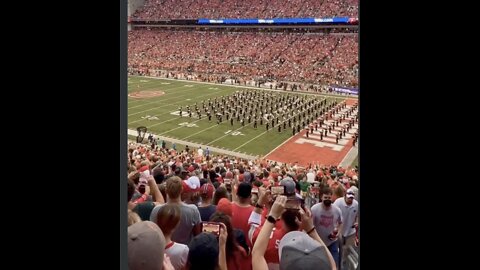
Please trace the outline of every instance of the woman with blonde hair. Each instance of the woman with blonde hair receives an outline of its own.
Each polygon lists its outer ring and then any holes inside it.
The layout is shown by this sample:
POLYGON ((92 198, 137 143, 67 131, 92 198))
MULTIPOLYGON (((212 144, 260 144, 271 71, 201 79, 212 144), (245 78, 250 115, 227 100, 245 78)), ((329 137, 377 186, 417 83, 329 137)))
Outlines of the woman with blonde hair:
POLYGON ((142 221, 140 217, 137 213, 132 211, 133 210, 128 209, 128 226, 133 225, 135 223, 140 222, 142 221))
POLYGON ((343 198, 345 194, 345 190, 343 186, 337 182, 336 182, 332 185, 333 193, 332 198, 332 202, 339 198, 343 198))
POLYGON ((189 250, 188 246, 183 244, 177 243, 171 240, 171 236, 180 222, 181 210, 179 206, 174 204, 166 204, 157 212, 157 224, 163 232, 166 241, 165 252, 169 257, 173 266, 177 270, 182 270, 187 262, 189 250))

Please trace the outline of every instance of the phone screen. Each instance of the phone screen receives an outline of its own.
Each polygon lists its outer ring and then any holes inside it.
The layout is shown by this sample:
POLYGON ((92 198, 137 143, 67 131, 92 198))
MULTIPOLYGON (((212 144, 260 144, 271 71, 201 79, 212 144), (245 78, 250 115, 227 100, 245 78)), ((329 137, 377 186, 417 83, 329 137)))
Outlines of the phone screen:
POLYGON ((150 175, 150 171, 148 170, 146 170, 140 173, 143 178, 148 178, 150 175))
POLYGON ((271 190, 272 195, 283 195, 284 193, 284 186, 274 186, 276 187, 272 187, 271 190))
POLYGON ((301 200, 297 199, 290 199, 286 201, 285 205, 285 209, 300 210, 301 202, 301 200))
POLYGON ((202 225, 202 232, 212 233, 218 236, 220 232, 220 224, 213 222, 203 222, 202 225))

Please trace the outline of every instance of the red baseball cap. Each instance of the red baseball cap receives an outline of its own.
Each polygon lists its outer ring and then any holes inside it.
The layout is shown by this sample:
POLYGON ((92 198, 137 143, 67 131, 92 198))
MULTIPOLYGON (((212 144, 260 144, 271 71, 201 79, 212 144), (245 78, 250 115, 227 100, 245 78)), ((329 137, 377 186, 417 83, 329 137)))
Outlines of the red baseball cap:
POLYGON ((208 199, 213 197, 213 192, 214 194, 215 189, 213 185, 209 183, 204 184, 200 189, 201 189, 201 194, 207 194, 208 199))
POLYGON ((224 198, 223 198, 218 202, 216 210, 219 212, 222 212, 227 215, 231 217, 232 217, 232 204, 228 199, 224 198))

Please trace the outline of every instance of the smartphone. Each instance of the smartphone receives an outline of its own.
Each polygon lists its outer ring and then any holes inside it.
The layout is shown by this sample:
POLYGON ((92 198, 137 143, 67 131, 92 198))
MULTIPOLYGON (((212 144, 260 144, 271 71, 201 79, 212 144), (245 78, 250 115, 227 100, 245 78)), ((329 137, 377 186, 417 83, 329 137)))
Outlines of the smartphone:
POLYGON ((148 178, 150 175, 150 171, 148 170, 146 170, 140 173, 142 177, 148 179, 148 178))
POLYGON ((274 186, 272 187, 271 188, 271 194, 275 196, 276 195, 284 195, 284 186, 274 186))
POLYGON ((211 233, 216 234, 214 235, 219 236, 220 232, 220 224, 216 222, 202 222, 202 232, 211 233))
POLYGON ((296 198, 294 199, 288 199, 285 204, 285 209, 296 210, 300 210, 301 208, 302 203, 300 199, 296 198))
POLYGON ((140 184, 138 188, 138 191, 142 194, 144 194, 146 191, 146 186, 144 184, 140 184))

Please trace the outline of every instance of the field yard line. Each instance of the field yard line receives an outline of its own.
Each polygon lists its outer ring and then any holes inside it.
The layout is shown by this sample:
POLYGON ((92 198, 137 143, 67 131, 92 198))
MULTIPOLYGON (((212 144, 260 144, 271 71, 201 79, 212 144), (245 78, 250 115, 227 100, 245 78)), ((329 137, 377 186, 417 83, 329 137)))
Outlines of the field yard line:
POLYGON ((272 153, 280 147, 289 141, 293 138, 295 138, 295 136, 291 136, 293 137, 290 137, 283 142, 268 153, 265 156, 264 154, 264 158, 271 154, 272 153))
MULTIPOLYGON (((165 94, 161 96, 166 96, 168 94, 175 94, 181 92, 181 93, 189 91, 191 91, 191 89, 184 89, 186 90, 181 90, 173 92, 166 93, 165 91, 161 90, 159 90, 165 92, 165 94)), ((158 103, 158 101, 151 101, 153 102, 149 102, 142 104, 131 107, 128 107, 128 109, 132 109, 138 107, 147 105, 155 103, 158 103)), ((181 87, 177 87, 169 89, 168 90, 168 91, 182 88, 185 86, 179 86, 181 87)), ((173 98, 168 98, 168 99, 161 100, 164 101, 172 99, 173 98)), ((140 101, 142 100, 134 99, 136 100, 131 100, 134 101, 140 101)), ((185 96, 189 96, 187 95, 181 95, 182 97, 185 96)), ((148 91, 150 90, 146 90, 144 91, 148 91)), ((181 96, 177 96, 175 97, 179 97, 181 96)), ((156 96, 159 97, 161 97, 160 96, 156 96)), ((131 102, 130 100, 129 103, 131 102)))
MULTIPOLYGON (((135 113, 127 115, 130 116, 141 113, 152 110, 165 107, 172 106, 176 106, 177 103, 171 103, 173 104, 168 104, 152 108, 148 109, 149 110, 145 110, 135 113)), ((162 113, 165 114, 170 113, 173 111, 170 111, 166 113, 162 113)), ((135 120, 134 122, 137 122, 142 120, 135 120)), ((132 123, 133 123, 133 122, 129 122, 129 124, 132 123)), ((163 114, 158 114, 161 115, 163 114)), ((153 115, 156 116, 158 115, 153 115)), ((182 100, 181 102, 183 102, 182 100)), ((145 119, 141 119, 143 120, 145 119)))
MULTIPOLYGON (((164 132, 160 133, 160 135, 162 135, 171 132, 169 131, 173 131, 181 128, 185 126, 179 126, 181 127, 174 128, 164 132)), ((189 122, 189 124, 198 122, 202 120, 203 119, 198 119, 198 120, 191 122, 189 122)), ((150 128, 154 126, 159 125, 157 124, 153 125, 148 128, 150 128)))
MULTIPOLYGON (((184 141, 179 139, 171 138, 158 135, 152 133, 156 138, 180 144, 187 145, 191 146, 195 148, 201 147, 204 149, 208 148, 212 151, 218 153, 225 154, 230 156, 234 156, 251 160, 259 158, 256 156, 249 155, 232 151, 219 148, 206 145, 202 144, 193 143, 188 141, 184 141)), ((128 129, 128 135, 134 136, 136 137, 137 135, 137 131, 135 130, 128 129)))
MULTIPOLYGON (((141 119, 130 122, 127 123, 130 124, 138 122, 145 120, 147 119, 142 119, 141 117, 141 119)), ((158 123, 155 124, 155 125, 164 123, 173 120, 171 119, 176 119, 174 118, 170 119, 169 119, 165 121, 158 123)), ((165 114, 169 114, 173 112, 171 111, 165 113, 154 115, 156 116, 160 116, 165 114)))
MULTIPOLYGON (((156 123, 153 125, 151 126, 154 126, 165 123, 171 121, 175 119, 178 119, 178 117, 173 117, 173 118, 157 123, 156 123)), ((145 119, 142 119, 134 121, 127 123, 130 124, 144 120, 147 120, 145 119)), ((166 114, 172 113, 170 112, 166 112, 168 113, 163 113, 166 114)), ((160 114, 158 114, 160 115, 156 115, 159 116, 164 114, 160 114)))
MULTIPOLYGON (((153 101, 139 105, 134 106, 132 107, 128 107, 128 109, 132 109, 134 108, 143 106, 153 104, 164 103, 166 101, 174 99, 181 97, 186 97, 191 95, 191 93, 189 94, 179 95, 174 97, 163 99, 164 100, 153 101)), ((178 89, 180 88, 173 88, 169 90, 178 89)), ((186 91, 191 91, 191 89, 186 89, 186 91)), ((204 87, 202 87, 197 88, 200 89, 204 87)), ((174 93, 178 93, 178 90, 177 92, 174 93)))
POLYGON ((264 131, 264 132, 258 135, 245 143, 234 149, 232 150, 235 151, 240 148, 244 146, 257 138, 265 134, 266 133, 268 132, 266 131, 264 131))
MULTIPOLYGON (((168 104, 161 106, 160 106, 145 110, 131 114, 127 115, 129 116, 137 114, 148 111, 158 108, 164 107, 166 106, 170 106, 174 105, 178 103, 185 102, 183 101, 178 101, 180 102, 171 103, 173 104, 168 104)), ((196 98, 198 98, 212 95, 216 95, 218 93, 209 93, 211 94, 207 94, 195 97, 196 98)), ((158 101, 160 102, 156 102, 158 103, 162 103, 162 101, 158 101)), ((222 91, 226 91, 224 90, 219 90, 222 91)))
MULTIPOLYGON (((155 101, 153 101, 139 105, 138 105, 131 107, 127 107, 130 109, 146 105, 157 103, 162 103, 165 101, 169 100, 174 99, 173 97, 171 98, 155 101)), ((186 92, 192 90, 191 88, 187 87, 187 88, 188 89, 175 91, 173 92, 166 93, 162 96, 166 96, 168 94, 173 94, 186 92)), ((176 87, 169 89, 168 90, 168 91, 185 87, 186 86, 179 86, 181 87, 176 87)), ((175 98, 180 97, 189 96, 189 94, 184 94, 186 95, 180 95, 175 97, 175 98)), ((194 89, 203 89, 209 86, 201 86, 197 88, 194 89)), ((140 100, 134 99, 136 100, 129 100, 129 103, 135 101, 142 101, 140 100)), ((221 89, 217 89, 221 91, 223 90, 221 89)))
POLYGON ((205 82, 200 82, 188 80, 178 79, 165 78, 161 77, 141 76, 134 76, 136 77, 140 77, 154 79, 163 80, 178 81, 182 81, 195 83, 200 84, 206 84, 220 86, 224 86, 240 88, 244 88, 261 90, 272 91, 272 92, 302 94, 318 96, 332 97, 341 98, 345 98, 358 99, 358 96, 350 96, 333 94, 319 93, 315 93, 300 91, 293 91, 277 90, 266 88, 247 86, 236 85, 220 84, 205 82))
MULTIPOLYGON (((227 133, 229 134, 226 134, 206 144, 209 144, 219 140, 229 135, 231 133, 227 133)), ((249 123, 251 124, 246 124, 245 126, 241 126, 241 127, 233 131, 234 132, 239 130, 243 128, 252 124, 253 126, 253 122, 249 123)), ((227 123, 226 120, 225 122, 227 123)))
POLYGON ((186 137, 182 138, 182 140, 183 140, 198 134, 210 129, 215 127, 219 125, 214 125, 212 126, 207 128, 199 131, 199 132, 194 133, 186 137))

